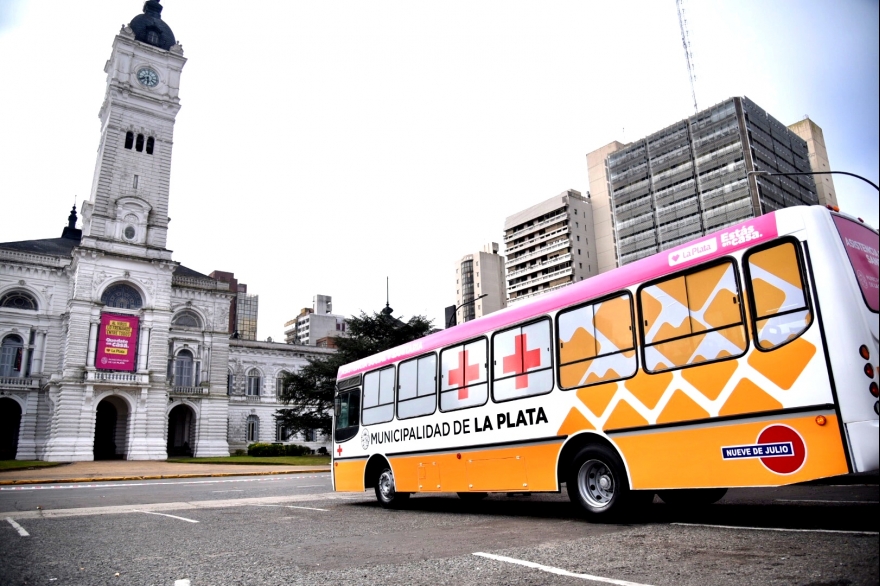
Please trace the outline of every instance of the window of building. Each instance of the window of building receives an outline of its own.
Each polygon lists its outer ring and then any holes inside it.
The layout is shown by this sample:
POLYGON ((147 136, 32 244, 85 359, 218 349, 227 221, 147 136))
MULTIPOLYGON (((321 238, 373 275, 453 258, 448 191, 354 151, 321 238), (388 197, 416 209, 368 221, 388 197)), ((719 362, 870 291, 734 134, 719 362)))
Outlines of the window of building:
POLYGON ((276 424, 276 441, 288 441, 292 435, 290 429, 285 426, 280 422, 276 424))
POLYGON ((285 371, 280 371, 276 378, 275 390, 276 392, 276 399, 281 400, 285 388, 284 379, 289 374, 285 371))
POLYGON ((247 374, 247 395, 258 396, 261 394, 262 380, 261 372, 255 368, 251 368, 247 374))
POLYGON ((201 319, 193 310, 183 310, 175 315, 172 321, 172 324, 179 327, 184 327, 188 328, 201 329, 201 319))
POLYGON ((141 309, 143 302, 140 293, 131 286, 124 283, 118 283, 107 288, 102 295, 101 301, 108 307, 123 309, 141 309))
POLYGON ((744 261, 747 282, 749 286, 753 334, 759 349, 769 350, 782 345, 798 337, 809 328, 812 322, 812 317, 804 287, 803 268, 796 245, 789 241, 748 253, 744 261))
POLYGON ((144 147, 144 135, 142 134, 138 134, 136 139, 135 146, 135 150, 138 152, 142 152, 144 147))
POLYGON ((445 349, 441 352, 440 411, 449 411, 483 405, 488 399, 487 356, 487 340, 484 338, 445 349))
POLYGON ((139 176, 135 174, 133 177, 132 185, 133 189, 137 189, 138 188, 139 176))
POLYGON ((21 377, 23 373, 22 365, 24 348, 23 339, 17 335, 9 335, 4 338, 0 344, 0 376, 5 377, 21 377))
POLYGON ((560 313, 557 319, 560 368, 559 372, 560 386, 566 390, 630 377, 636 373, 637 364, 632 317, 632 298, 624 292, 598 302, 573 308, 560 313))
POLYGON ((127 131, 125 137, 124 148, 129 150, 132 149, 134 141, 134 136, 133 132, 129 131, 127 131))
POLYGON ((29 293, 22 291, 11 291, 0 297, 0 307, 23 310, 34 311, 38 310, 38 305, 36 299, 29 293))
POLYGON ((154 146, 155 142, 153 137, 148 137, 146 143, 146 153, 150 155, 152 155, 154 151, 154 146))
POLYGON ((577 240, 579 243, 580 239, 580 235, 577 235, 577 240))
POLYGON ((551 323, 548 318, 538 322, 510 329, 493 335, 493 400, 497 402, 547 393, 552 390, 553 384, 551 345, 551 323))
POLYGON ((741 296, 735 266, 730 260, 707 267, 703 267, 685 274, 671 277, 642 288, 639 293, 642 335, 645 345, 643 351, 645 369, 651 373, 739 356, 746 351, 746 334, 743 322, 741 296))
POLYGON ((252 414, 248 416, 247 420, 246 435, 246 442, 255 442, 259 441, 259 419, 257 415, 252 414))
POLYGON ((387 422, 393 418, 394 406, 394 366, 371 372, 364 376, 364 384, 363 409, 362 420, 364 425, 387 422))
POLYGON ((199 385, 199 377, 198 364, 194 359, 193 353, 185 349, 178 352, 174 359, 174 374, 173 385, 180 387, 194 387, 199 385))
POLYGON ((235 377, 234 372, 228 371, 227 376, 227 395, 233 395, 235 388, 235 377))
POLYGON ((399 377, 397 407, 397 417, 403 419, 430 414, 435 411, 436 403, 436 367, 437 359, 435 353, 402 363, 399 368, 399 377))
POLYGON ((304 441, 309 442, 317 442, 317 431, 313 429, 308 429, 303 434, 304 441))

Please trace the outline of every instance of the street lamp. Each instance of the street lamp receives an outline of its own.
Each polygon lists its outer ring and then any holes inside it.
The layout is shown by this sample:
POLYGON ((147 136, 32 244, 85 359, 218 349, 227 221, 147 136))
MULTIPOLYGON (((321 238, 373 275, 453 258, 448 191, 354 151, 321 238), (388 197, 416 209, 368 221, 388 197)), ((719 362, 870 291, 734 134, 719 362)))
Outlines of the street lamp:
POLYGON ((808 175, 831 174, 840 174, 855 177, 866 182, 879 191, 880 191, 880 187, 864 177, 853 173, 840 171, 812 172, 792 172, 788 173, 782 172, 774 172, 759 170, 749 171, 746 176, 751 175, 766 176, 770 177, 775 176, 787 176, 808 175))
POLYGON ((451 327, 456 324, 452 323, 455 317, 457 310, 478 300, 488 296, 488 293, 485 293, 469 301, 467 301, 459 305, 454 308, 450 317, 447 323, 447 328, 451 327))

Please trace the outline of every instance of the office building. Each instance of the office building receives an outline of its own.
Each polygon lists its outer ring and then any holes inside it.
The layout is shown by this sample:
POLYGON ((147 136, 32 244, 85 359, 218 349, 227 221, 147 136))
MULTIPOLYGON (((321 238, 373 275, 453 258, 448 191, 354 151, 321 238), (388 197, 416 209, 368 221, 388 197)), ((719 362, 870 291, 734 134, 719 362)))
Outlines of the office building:
POLYGON ((238 282, 233 273, 215 270, 208 275, 209 277, 229 285, 229 291, 235 293, 235 297, 230 304, 229 333, 235 335, 236 339, 251 340, 257 340, 257 324, 259 299, 258 295, 248 295, 246 284, 238 282))
POLYGON ((328 347, 332 348, 336 346, 330 339, 346 332, 346 321, 344 317, 332 313, 332 296, 319 294, 313 297, 313 306, 309 308, 303 308, 297 317, 285 323, 285 343, 290 344, 295 344, 311 346, 328 347))
POLYGON ((749 175, 750 171, 791 172, 811 171, 807 142, 746 97, 734 97, 626 146, 616 141, 587 155, 592 200, 596 206, 596 231, 600 272, 623 265, 769 211, 795 205, 810 205, 818 203, 816 184, 812 176, 768 177, 749 175))
POLYGON ((597 274, 596 253, 592 205, 589 192, 585 198, 577 190, 568 190, 505 219, 506 273, 508 304, 512 304, 584 279, 597 274))
MULTIPOLYGON (((507 294, 505 286, 505 257, 498 254, 499 245, 493 242, 487 244, 479 251, 464 256, 456 264, 456 309, 455 323, 464 323, 507 307, 507 294)), ((447 326, 450 319, 447 315, 447 326)))

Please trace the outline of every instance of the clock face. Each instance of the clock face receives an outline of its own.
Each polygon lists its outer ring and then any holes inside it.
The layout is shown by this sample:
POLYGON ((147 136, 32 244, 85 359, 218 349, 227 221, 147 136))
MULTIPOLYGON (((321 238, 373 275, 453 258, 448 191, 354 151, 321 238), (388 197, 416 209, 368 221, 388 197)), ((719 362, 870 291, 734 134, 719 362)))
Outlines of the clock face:
POLYGON ((143 85, 147 87, 155 87, 158 83, 159 80, 158 75, 155 71, 149 68, 143 68, 138 71, 136 75, 139 82, 143 85))

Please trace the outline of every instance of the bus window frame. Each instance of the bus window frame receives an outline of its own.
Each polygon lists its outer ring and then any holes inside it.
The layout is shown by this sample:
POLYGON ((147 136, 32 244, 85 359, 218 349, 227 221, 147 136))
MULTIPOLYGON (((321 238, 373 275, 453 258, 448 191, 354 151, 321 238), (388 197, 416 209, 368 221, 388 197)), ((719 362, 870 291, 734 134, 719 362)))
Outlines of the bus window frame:
MULTIPOLYGON (((446 347, 440 348, 438 352, 437 397, 437 403, 439 412, 444 413, 448 413, 486 406, 490 399, 491 393, 489 361, 491 357, 491 350, 488 337, 486 334, 473 338, 461 341, 446 347), (476 404, 449 410, 442 409, 442 381, 443 353, 457 347, 463 347, 480 340, 486 344, 486 391, 486 401, 480 404, 476 404)), ((444 392, 453 392, 451 390, 444 392)))
MULTIPOLYGON (((352 387, 343 391, 338 391, 334 400, 334 409, 332 437, 335 443, 343 443, 348 441, 357 436, 359 430, 362 425, 362 398, 362 388, 359 386, 352 387), (355 428, 351 435, 343 439, 339 439, 337 433, 340 428, 337 428, 336 401, 341 399, 341 395, 350 395, 357 392, 359 396, 358 423, 354 426, 350 425, 340 429, 346 430, 355 428)), ((349 407, 350 409, 350 400, 349 407)))
POLYGON ((507 326, 492 333, 490 341, 488 361, 490 368, 487 369, 487 380, 490 384, 489 394, 493 403, 498 404, 550 394, 556 386, 554 371, 554 354, 552 346, 555 339, 554 333, 553 320, 549 315, 542 315, 523 322, 507 326), (524 327, 542 322, 547 322, 549 329, 549 341, 551 345, 549 349, 550 363, 548 367, 526 373, 509 375, 496 379, 495 374, 495 360, 494 345, 495 337, 515 329, 524 327), (543 392, 500 400, 495 399, 495 380, 505 380, 526 374, 541 372, 551 370, 551 384, 549 389, 543 392))
MULTIPOLYGON (((364 426, 369 425, 378 425, 391 422, 395 419, 396 409, 396 388, 398 379, 396 364, 390 364, 372 370, 363 374, 363 381, 361 387, 361 408, 359 424, 364 426), (380 372, 391 369, 393 375, 392 390, 392 401, 389 403, 378 403, 371 407, 365 407, 365 399, 366 377, 371 374, 380 372), (389 405, 392 405, 391 416, 388 420, 382 421, 372 422, 367 425, 364 421, 364 409, 375 409, 389 405)), ((381 386, 377 390, 377 402, 381 395, 381 386)), ((379 381, 381 385, 381 373, 379 381)))
POLYGON ((749 316, 749 328, 753 336, 753 347, 760 352, 771 352, 783 347, 803 336, 812 326, 815 321, 815 312, 811 292, 812 287, 808 279, 801 241, 791 236, 786 236, 762 244, 749 249, 744 253, 741 259, 743 278, 747 288, 749 316), (801 282, 801 287, 804 293, 805 304, 803 308, 777 313, 772 316, 761 319, 771 319, 776 316, 790 314, 805 310, 809 312, 810 320, 806 327, 795 337, 771 348, 764 348, 760 346, 757 327, 757 314, 754 295, 751 285, 752 281, 748 260, 751 255, 777 246, 786 243, 793 244, 801 282))
POLYGON ((642 370, 647 374, 652 375, 727 361, 740 359, 748 353, 751 342, 749 337, 750 331, 747 325, 743 295, 744 291, 740 266, 735 257, 728 255, 693 266, 681 271, 670 273, 643 283, 637 287, 635 296, 638 307, 639 352, 642 370), (739 324, 731 324, 710 330, 663 340, 656 343, 649 344, 645 343, 644 314, 641 299, 643 289, 657 284, 703 271, 723 264, 727 264, 733 267, 734 277, 738 289, 737 294, 740 317, 739 324), (738 325, 743 328, 744 341, 742 353, 715 359, 657 370, 648 370, 645 356, 645 352, 648 347, 683 339, 700 334, 717 332, 738 325))
MULTIPOLYGON (((440 360, 438 352, 433 351, 397 363, 397 373, 395 393, 395 408, 394 415, 397 420, 406 420, 429 416, 436 414, 438 409, 439 401, 439 382, 440 360), (431 412, 407 417, 401 417, 399 413, 398 408, 400 401, 399 397, 400 385, 400 367, 405 364, 423 359, 431 356, 435 356, 434 381, 434 406, 431 412)), ((409 399, 405 399, 404 402, 415 400, 422 397, 417 394, 415 398, 409 399)))
POLYGON ((556 385, 559 390, 565 392, 598 385, 628 380, 636 376, 640 369, 640 356, 638 340, 636 336, 636 308, 633 293, 628 289, 623 289, 603 296, 558 310, 555 316, 556 335, 555 339, 556 365, 556 385), (597 305, 622 296, 628 297, 630 308, 631 330, 632 345, 629 349, 612 352, 586 359, 567 363, 563 365, 561 359, 561 351, 559 335, 560 328, 559 321, 561 315, 589 306, 597 305), (633 374, 623 377, 593 382, 582 385, 568 387, 562 386, 561 375, 562 367, 588 360, 593 360, 622 353, 628 351, 634 351, 636 362, 633 374))

